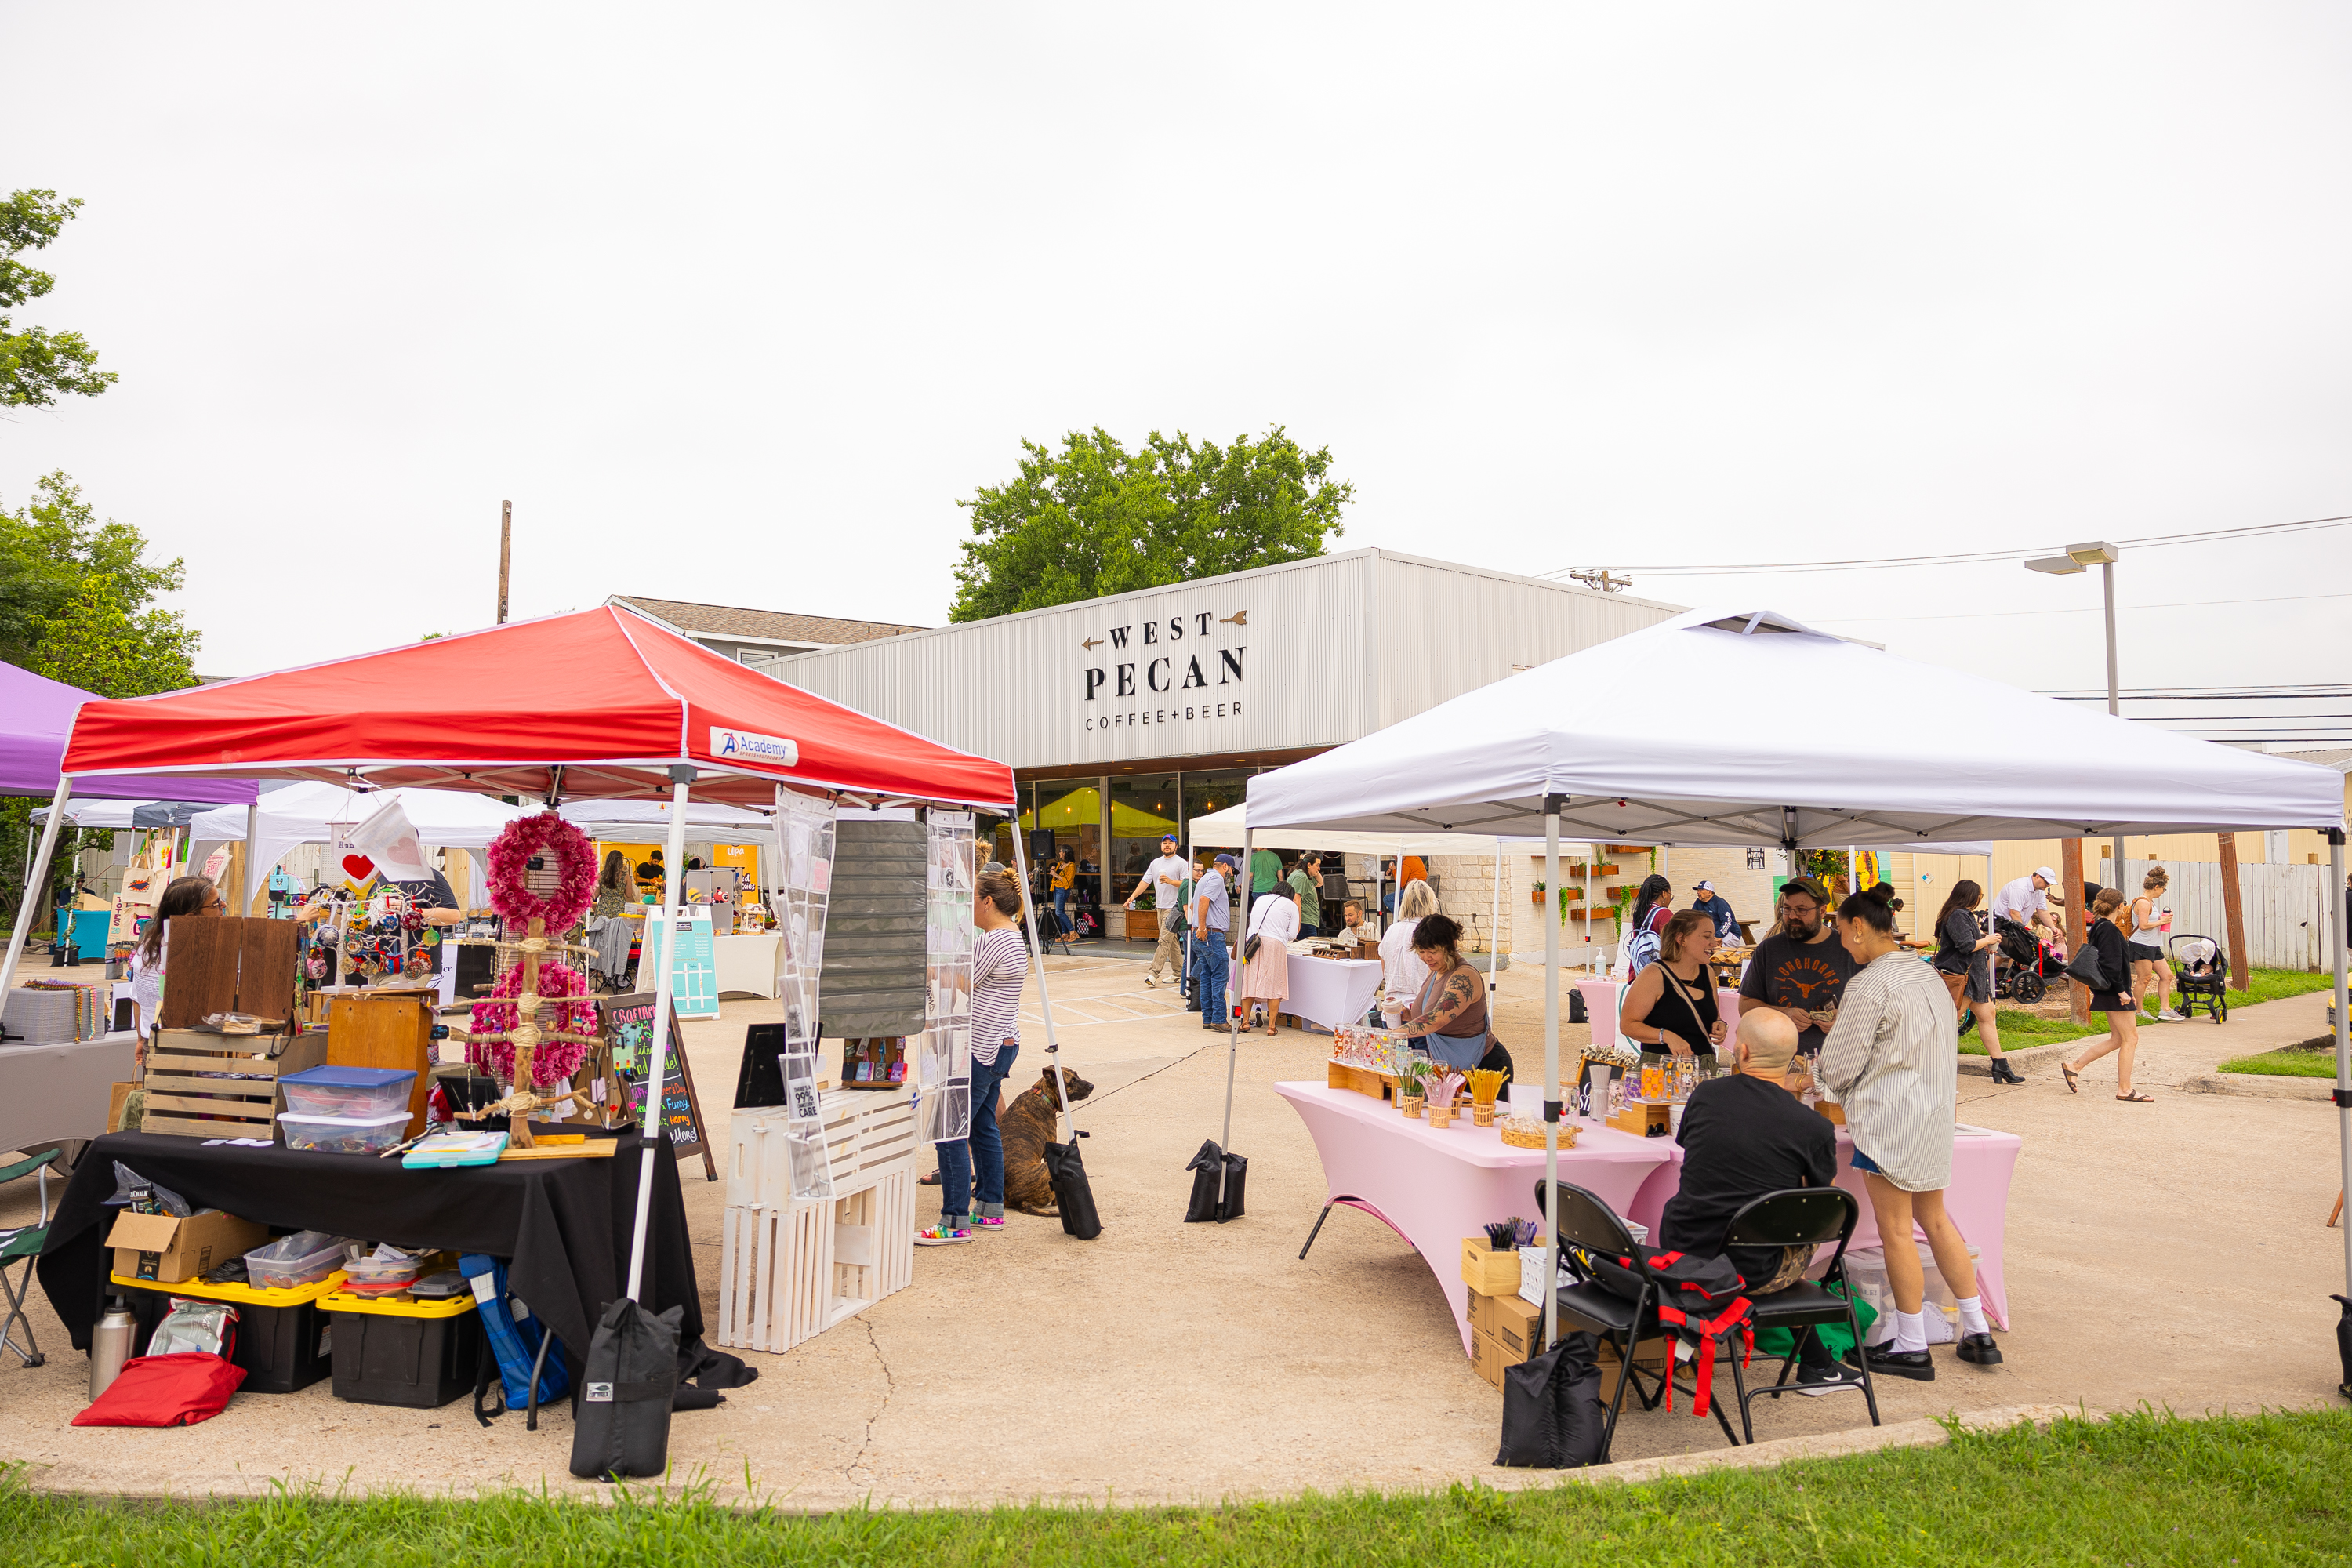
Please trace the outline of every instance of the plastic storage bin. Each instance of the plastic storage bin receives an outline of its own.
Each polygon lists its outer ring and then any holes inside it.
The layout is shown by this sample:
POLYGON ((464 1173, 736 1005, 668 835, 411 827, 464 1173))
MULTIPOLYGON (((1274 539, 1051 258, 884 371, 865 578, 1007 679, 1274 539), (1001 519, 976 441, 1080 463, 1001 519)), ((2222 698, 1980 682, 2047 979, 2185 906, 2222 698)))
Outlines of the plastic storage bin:
POLYGON ((321 1302, 332 1324, 335 1340, 331 1387, 336 1397, 346 1401, 415 1408, 436 1408, 473 1389, 484 1348, 477 1304, 470 1293, 446 1300, 422 1301, 364 1298, 339 1292, 321 1302))
POLYGON ((343 1265, 352 1289, 358 1292, 386 1291, 404 1288, 416 1279, 425 1258, 433 1255, 405 1255, 396 1258, 364 1257, 350 1258, 343 1265))
POLYGON ((320 1231, 303 1231, 274 1241, 244 1256, 252 1288, 262 1290, 283 1290, 310 1285, 341 1270, 345 1241, 320 1231))
MULTIPOLYGON (((1880 1345, 1893 1339, 1895 1302, 1885 1272, 1883 1248, 1850 1251, 1844 1264, 1846 1278, 1858 1299, 1868 1302, 1880 1315, 1865 1333, 1868 1345, 1880 1345)), ((1957 1338, 1958 1310, 1956 1293, 1944 1279, 1926 1242, 1915 1242, 1924 1275, 1922 1309, 1925 1335, 1928 1344, 1950 1342, 1957 1338)), ((1972 1244, 1968 1247, 1971 1260, 1978 1257, 1979 1249, 1972 1244)))
POLYGON ((239 1392, 276 1394, 298 1392, 329 1376, 331 1353, 331 1321, 320 1303, 343 1282, 341 1273, 331 1273, 306 1285, 289 1289, 256 1289, 232 1285, 212 1286, 193 1281, 163 1286, 111 1276, 110 1286, 122 1293, 139 1324, 135 1346, 142 1355, 149 1337, 167 1311, 173 1296, 233 1303, 238 1312, 230 1360, 247 1373, 239 1392))
POLYGON ((303 1117, 348 1118, 381 1117, 395 1110, 406 1111, 416 1075, 414 1070, 335 1066, 323 1066, 280 1078, 288 1112, 303 1117))
POLYGON ((288 1149, 305 1151, 377 1155, 403 1142, 410 1118, 405 1108, 393 1113, 368 1117, 322 1117, 284 1112, 278 1116, 288 1149))

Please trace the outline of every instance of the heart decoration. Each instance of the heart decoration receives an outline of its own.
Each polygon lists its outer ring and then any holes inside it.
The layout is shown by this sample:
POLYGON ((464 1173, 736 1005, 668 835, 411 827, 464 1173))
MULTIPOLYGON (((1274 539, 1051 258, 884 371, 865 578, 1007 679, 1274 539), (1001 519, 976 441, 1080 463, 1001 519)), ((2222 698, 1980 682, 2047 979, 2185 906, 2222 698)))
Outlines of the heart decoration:
POLYGON ((349 853, 342 858, 341 866, 348 876, 355 882, 364 882, 375 870, 374 862, 367 856, 356 853, 349 853))

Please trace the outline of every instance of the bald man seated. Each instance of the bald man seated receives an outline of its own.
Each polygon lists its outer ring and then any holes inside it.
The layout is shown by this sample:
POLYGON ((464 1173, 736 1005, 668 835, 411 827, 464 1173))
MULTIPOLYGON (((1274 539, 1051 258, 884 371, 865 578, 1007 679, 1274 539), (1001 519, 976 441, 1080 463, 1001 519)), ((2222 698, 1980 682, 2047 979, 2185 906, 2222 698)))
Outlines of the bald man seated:
MULTIPOLYGON (((1800 1037, 1796 1025, 1782 1013, 1755 1007, 1742 1013, 1731 1053, 1735 1071, 1699 1084, 1687 1101, 1677 1139, 1685 1152, 1679 1190, 1663 1210, 1657 1245, 1703 1257, 1726 1253, 1757 1295, 1785 1288, 1801 1277, 1804 1259, 1774 1248, 1725 1247, 1724 1237, 1731 1219, 1748 1203, 1775 1190, 1832 1184, 1835 1173, 1835 1133, 1831 1123, 1798 1098, 1807 1081, 1801 1068, 1790 1076, 1800 1037)), ((1836 1362, 1808 1334, 1796 1384, 1808 1394, 1861 1384, 1859 1373, 1836 1362)))

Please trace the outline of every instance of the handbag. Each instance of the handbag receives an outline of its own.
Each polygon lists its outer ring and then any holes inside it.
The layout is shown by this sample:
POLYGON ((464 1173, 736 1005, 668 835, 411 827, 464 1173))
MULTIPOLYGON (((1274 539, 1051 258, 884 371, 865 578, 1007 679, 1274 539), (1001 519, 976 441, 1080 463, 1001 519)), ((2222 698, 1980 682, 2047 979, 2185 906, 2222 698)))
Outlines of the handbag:
POLYGON ((1252 932, 1245 939, 1242 951, 1242 957, 1244 963, 1252 961, 1255 958, 1263 940, 1261 933, 1252 932))
POLYGON ((2108 990, 2108 986, 2096 948, 2086 940, 2071 957, 2066 966, 2066 973, 2095 992, 2108 990))

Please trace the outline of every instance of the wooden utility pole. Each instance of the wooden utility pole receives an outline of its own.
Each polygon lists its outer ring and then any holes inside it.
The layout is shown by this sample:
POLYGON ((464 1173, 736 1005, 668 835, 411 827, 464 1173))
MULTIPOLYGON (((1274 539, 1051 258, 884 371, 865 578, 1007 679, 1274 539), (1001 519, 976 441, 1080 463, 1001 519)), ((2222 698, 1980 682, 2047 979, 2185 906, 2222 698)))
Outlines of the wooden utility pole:
MULTIPOLYGON (((2087 936, 2083 839, 2069 837, 2062 840, 2061 872, 2065 897, 2067 944, 2069 957, 2080 951, 2087 936)), ((2075 1024, 2088 1024, 2090 992, 2084 984, 2069 975, 2066 979, 2070 997, 2071 1017, 2075 1024)))
POLYGON ((501 502, 501 533, 497 600, 497 623, 503 626, 509 617, 509 592, 511 535, 511 501, 501 502))
POLYGON ((2247 947, 2235 833, 2223 833, 2217 836, 2231 971, 2228 983, 2231 990, 2243 992, 2251 990, 2251 963, 2247 947))

